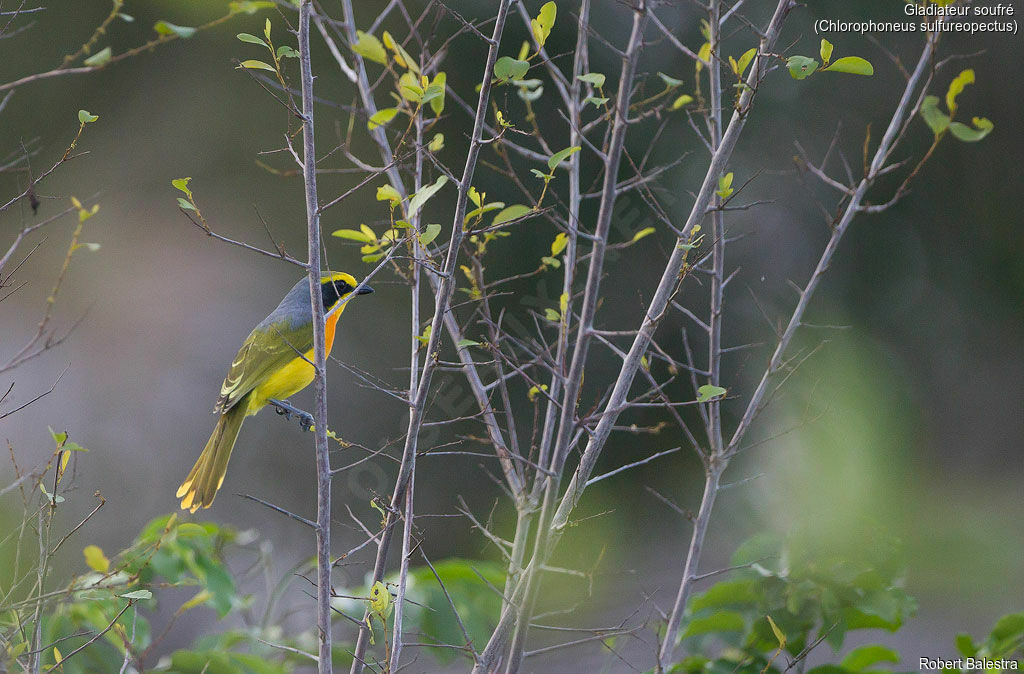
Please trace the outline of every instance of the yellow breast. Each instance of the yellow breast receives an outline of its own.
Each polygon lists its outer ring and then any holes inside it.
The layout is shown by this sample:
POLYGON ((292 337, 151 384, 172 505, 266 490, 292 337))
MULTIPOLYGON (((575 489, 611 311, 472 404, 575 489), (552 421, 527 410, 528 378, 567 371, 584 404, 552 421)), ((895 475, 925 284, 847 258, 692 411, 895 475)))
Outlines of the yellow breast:
MULTIPOLYGON (((271 398, 282 400, 290 397, 308 386, 314 380, 314 368, 310 363, 313 359, 313 351, 309 350, 305 355, 305 359, 296 357, 286 365, 270 375, 265 381, 254 389, 251 395, 247 415, 253 415, 268 403, 271 398)), ((325 327, 325 339, 326 353, 330 355, 333 345, 337 321, 344 308, 344 306, 328 318, 325 327)))

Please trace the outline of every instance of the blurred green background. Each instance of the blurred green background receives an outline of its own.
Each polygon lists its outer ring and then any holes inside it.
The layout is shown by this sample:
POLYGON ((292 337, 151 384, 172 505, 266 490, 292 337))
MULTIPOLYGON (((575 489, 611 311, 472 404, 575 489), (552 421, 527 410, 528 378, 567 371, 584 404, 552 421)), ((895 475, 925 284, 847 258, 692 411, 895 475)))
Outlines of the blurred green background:
MULTIPOLYGON (((978 81, 959 100, 966 115, 989 117, 996 131, 978 145, 947 140, 913 185, 913 192, 886 214, 860 216, 845 240, 812 310, 811 321, 851 328, 803 334, 801 346, 830 341, 790 382, 750 438, 794 430, 748 450, 726 479, 761 476, 722 494, 702 569, 711 570, 725 561, 739 541, 763 529, 785 533, 810 527, 825 546, 859 535, 866 523, 904 539, 909 557, 909 589, 920 600, 920 614, 898 636, 883 635, 915 663, 918 655, 951 655, 956 631, 985 632, 997 616, 1019 609, 1024 590, 1024 238, 1020 235, 1021 38, 1012 35, 948 36, 944 54, 969 54, 978 81)), ((99 488, 109 503, 62 559, 67 574, 81 569, 78 549, 88 541, 112 550, 126 546, 143 522, 176 508, 175 490, 215 423, 209 411, 236 346, 299 277, 298 269, 207 238, 177 211, 171 180, 186 175, 206 217, 220 234, 266 246, 257 211, 293 254, 304 251, 304 211, 300 179, 270 175, 256 160, 292 169, 280 152, 286 112, 233 63, 257 55, 235 33, 259 33, 266 15, 272 16, 279 39, 284 22, 275 13, 243 17, 88 76, 72 76, 21 86, 0 119, 0 151, 41 137, 36 172, 57 158, 77 129, 77 109, 99 114, 78 148, 89 152, 49 179, 38 218, 97 193, 102 206, 82 237, 102 250, 76 256, 56 314, 62 327, 86 317, 65 345, 0 379, 18 405, 47 388, 71 364, 55 392, 0 424, 22 467, 45 460, 53 448, 47 426, 65 430, 93 451, 79 465, 80 496, 65 509, 68 522, 88 512, 87 496, 99 488)), ((797 173, 792 160, 796 140, 817 160, 838 125, 841 147, 857 170, 867 125, 877 139, 890 117, 903 77, 871 39, 829 34, 838 55, 859 54, 875 63, 874 78, 818 77, 797 83, 780 71, 769 77, 731 166, 739 183, 757 174, 744 199, 773 203, 728 218, 730 233, 749 233, 729 250, 729 265, 742 267, 727 299, 726 339, 731 344, 772 341, 770 325, 789 313, 794 296, 787 279, 803 284, 829 234, 814 199, 833 205, 833 196, 797 173)), ((590 489, 556 563, 592 569, 600 554, 593 597, 582 582, 555 593, 573 597, 589 625, 627 616, 648 594, 663 608, 671 606, 690 528, 644 488, 695 508, 702 483, 698 461, 683 451, 590 489)), ((304 529, 233 493, 252 493, 300 514, 315 508, 311 441, 267 411, 245 425, 230 472, 210 518, 258 530, 274 545, 281 570, 314 550, 304 529)), ((407 379, 407 290, 384 279, 341 320, 336 355, 400 388, 407 379)), ((53 0, 30 31, 0 42, 0 81, 50 69, 75 50, 110 10, 103 0, 53 0)), ((71 231, 59 223, 30 240, 45 242, 15 278, 29 284, 0 305, 0 359, 6 359, 34 332, 71 231)), ((404 408, 336 367, 330 371, 331 424, 344 437, 374 448, 396 440, 404 427, 404 408)), ((417 513, 451 513, 461 494, 481 516, 502 496, 484 469, 464 456, 422 461, 417 485, 417 513)), ((612 266, 601 321, 609 330, 628 328, 653 288, 670 238, 664 231, 627 251, 612 266)), ((681 220, 704 167, 706 154, 681 117, 670 123, 652 155, 661 163, 692 154, 660 184, 681 220)), ((821 1, 793 12, 779 45, 790 53, 817 54, 813 18, 901 20, 901 5, 821 1)), ((128 2, 135 20, 109 31, 115 54, 149 38, 158 18, 189 26, 220 16, 226 3, 128 2)), ((336 513, 345 505, 372 520, 369 497, 389 492, 396 465, 384 459, 347 473, 335 481, 336 513)), ((489 260, 493 277, 535 267, 555 232, 540 222, 531 223, 489 260)), ((494 557, 465 522, 440 518, 426 523, 426 548, 435 560, 450 555, 494 557)), ((445 63, 450 88, 471 99, 484 51, 480 42, 463 37, 445 63)), ((681 443, 672 433, 616 437, 603 454, 604 470, 681 443)), ((324 231, 387 220, 370 187, 325 214, 324 231)), ((640 70, 649 78, 659 71, 693 82, 693 67, 654 31, 640 70)), ((356 96, 317 40, 317 94, 339 105, 356 96)), ((741 352, 726 362, 733 391, 748 391, 769 355, 764 348, 741 352)), ((344 138, 349 113, 326 103, 316 109, 321 153, 344 138)), ((702 42, 692 5, 679 3, 658 10, 681 40, 696 48, 702 42)), ((614 44, 623 44, 625 8, 599 1, 594 7, 594 28, 614 44)), ((461 168, 467 117, 453 104, 444 125, 448 146, 440 157, 461 168)), ((367 271, 355 248, 327 239, 329 263, 358 275, 367 271)), ((559 145, 568 137, 550 91, 538 106, 541 126, 559 145)), ((909 67, 917 58, 920 36, 875 36, 909 67)), ((916 120, 897 156, 918 158, 932 138, 923 122, 916 120)), ((576 35, 559 22, 548 49, 566 69, 576 35)), ((502 178, 481 168, 475 183, 494 198, 513 198, 502 178)), ((324 175, 323 201, 355 185, 359 174, 324 175)), ((336 549, 348 549, 363 535, 337 514, 336 549)), ((3 249, 22 221, 32 221, 27 207, 0 220, 3 249)), ((518 293, 556 301, 558 281, 529 282, 518 293)), ((614 58, 595 40, 591 71, 617 72, 614 58)), ((511 21, 503 52, 514 52, 527 33, 518 19, 511 21)), ((465 17, 489 16, 489 2, 452 3, 465 17)), ((774 3, 746 2, 743 11, 761 25, 774 3)), ((637 154, 648 147, 651 127, 638 127, 628 145, 637 154)), ((439 223, 450 219, 451 192, 430 204, 439 223)), ((681 322, 666 323, 660 339, 678 350, 681 322)), ((511 507, 501 499, 495 514, 499 529, 511 532, 511 507)), ((370 570, 367 557, 343 570, 355 585, 370 570)), ((699 311, 707 288, 687 285, 684 301, 699 311)), ((725 44, 737 56, 753 42, 742 29, 725 44)), ((606 352, 594 356, 595 381, 615 365, 606 352)), ((959 63, 940 74, 933 88, 941 96, 959 63)), ((361 28, 383 3, 360 3, 361 28)), ((443 383, 456 401, 467 396, 450 376, 443 383)), ((368 142, 353 148, 366 161, 377 163, 368 142)), ((3 194, 14 194, 17 178, 2 176, 3 194)), ((179 626, 183 640, 203 623, 179 626)))

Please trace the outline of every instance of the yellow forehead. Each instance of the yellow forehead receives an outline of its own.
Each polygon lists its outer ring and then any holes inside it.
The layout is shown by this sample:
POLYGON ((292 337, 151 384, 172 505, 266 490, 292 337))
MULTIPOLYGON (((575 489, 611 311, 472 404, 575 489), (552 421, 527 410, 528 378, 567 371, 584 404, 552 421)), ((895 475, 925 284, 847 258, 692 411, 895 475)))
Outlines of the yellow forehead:
POLYGON ((321 284, 332 282, 342 281, 348 284, 349 286, 354 288, 358 283, 352 275, 342 272, 327 272, 321 275, 321 284))

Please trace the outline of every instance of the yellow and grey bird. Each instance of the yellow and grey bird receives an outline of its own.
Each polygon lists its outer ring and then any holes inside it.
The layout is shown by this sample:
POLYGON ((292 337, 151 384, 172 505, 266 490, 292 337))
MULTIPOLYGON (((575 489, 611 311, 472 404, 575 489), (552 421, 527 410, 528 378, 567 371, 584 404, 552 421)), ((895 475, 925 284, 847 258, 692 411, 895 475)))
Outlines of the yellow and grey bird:
MULTIPOLYGON (((223 482, 231 452, 244 419, 255 414, 270 402, 286 399, 309 385, 314 380, 312 314, 308 278, 303 278, 287 294, 274 311, 255 327, 240 348, 222 385, 220 395, 214 410, 220 417, 210 438, 194 466, 175 494, 181 500, 181 508, 194 512, 200 508, 209 508, 223 482)), ((347 303, 343 301, 358 287, 355 278, 347 273, 334 272, 322 274, 320 289, 323 307, 327 316, 325 328, 326 352, 330 354, 334 341, 336 324, 347 303)), ((355 294, 369 294, 374 290, 365 284, 355 294)))

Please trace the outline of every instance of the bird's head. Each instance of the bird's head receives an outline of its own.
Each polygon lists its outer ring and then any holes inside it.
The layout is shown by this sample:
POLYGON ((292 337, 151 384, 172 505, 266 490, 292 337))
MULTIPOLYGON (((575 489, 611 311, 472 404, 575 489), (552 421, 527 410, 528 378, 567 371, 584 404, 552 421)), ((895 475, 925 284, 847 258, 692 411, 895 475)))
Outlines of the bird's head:
MULTIPOLYGON (((326 272, 321 275, 321 294, 324 310, 327 314, 356 289, 358 283, 352 275, 342 272, 326 272)), ((355 293, 361 295, 372 293, 374 289, 365 284, 355 293)))

